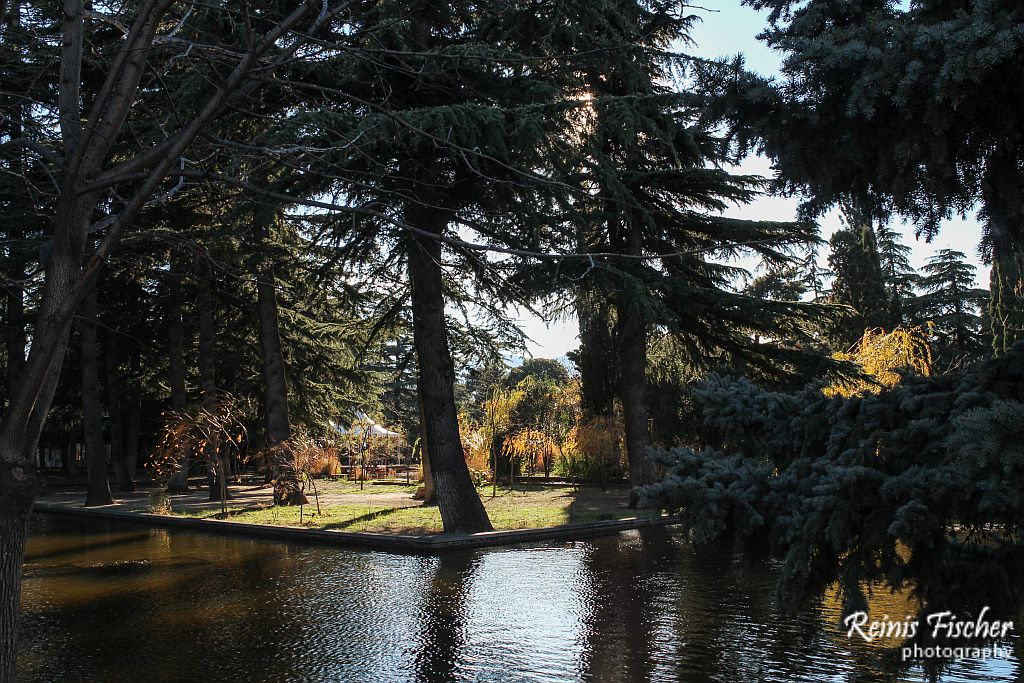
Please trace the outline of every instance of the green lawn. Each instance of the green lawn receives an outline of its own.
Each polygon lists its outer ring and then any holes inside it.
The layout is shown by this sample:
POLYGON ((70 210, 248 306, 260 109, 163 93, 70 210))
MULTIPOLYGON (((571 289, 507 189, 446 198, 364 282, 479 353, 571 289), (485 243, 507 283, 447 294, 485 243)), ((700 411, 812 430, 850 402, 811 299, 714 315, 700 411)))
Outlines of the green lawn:
MULTIPOLYGON (((329 479, 316 479, 316 489, 321 495, 332 494, 360 494, 360 482, 339 478, 335 480, 329 479)), ((364 482, 363 495, 375 495, 391 493, 407 493, 411 495, 419 488, 419 484, 414 478, 410 485, 376 484, 369 480, 364 482)), ((312 489, 308 487, 308 495, 312 495, 312 489)))
MULTIPOLYGON (((253 508, 229 507, 227 513, 211 510, 188 514, 192 516, 235 520, 252 523, 275 524, 371 533, 408 534, 438 533, 443 529, 437 506, 423 507, 415 500, 403 498, 397 504, 383 505, 377 499, 380 492, 372 489, 388 489, 392 492, 412 492, 417 487, 367 486, 364 495, 365 500, 350 504, 321 504, 321 514, 317 514, 315 499, 310 495, 310 503, 301 510, 297 507, 268 507, 253 508)), ((577 493, 570 487, 545 487, 535 486, 511 491, 499 489, 497 497, 492 498, 490 488, 480 488, 479 492, 495 530, 504 530, 547 527, 573 523, 620 519, 636 516, 637 512, 626 508, 627 495, 625 491, 603 492, 597 489, 583 488, 577 493)), ((341 483, 343 487, 327 489, 332 493, 358 494, 358 482, 353 489, 348 482, 330 482, 331 486, 341 483)), ((318 483, 322 495, 326 490, 318 483)))

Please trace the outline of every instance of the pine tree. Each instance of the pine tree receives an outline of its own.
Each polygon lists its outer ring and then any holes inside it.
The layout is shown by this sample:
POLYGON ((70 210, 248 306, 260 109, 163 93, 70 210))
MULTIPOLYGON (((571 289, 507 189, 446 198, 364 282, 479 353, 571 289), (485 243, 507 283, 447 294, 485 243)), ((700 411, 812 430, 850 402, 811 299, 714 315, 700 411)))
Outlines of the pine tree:
POLYGON ((836 303, 852 307, 854 313, 839 325, 835 332, 839 346, 848 346, 861 338, 866 329, 880 328, 892 330, 893 324, 889 295, 886 291, 874 232, 870 224, 865 222, 835 232, 830 239, 829 265, 834 275, 831 296, 836 303))
POLYGON ((749 295, 764 300, 796 302, 802 300, 803 295, 807 292, 807 284, 796 266, 787 266, 782 268, 771 269, 757 277, 746 286, 744 291, 749 295))
POLYGON ((1011 0, 924 0, 905 7, 887 0, 868 0, 854 3, 820 0, 797 4, 790 0, 744 0, 745 4, 770 11, 769 25, 763 36, 768 45, 785 53, 782 84, 740 76, 729 66, 708 70, 723 88, 719 112, 734 123, 754 123, 745 142, 757 141, 780 168, 780 185, 809 194, 808 214, 819 215, 848 196, 875 196, 879 205, 913 219, 920 234, 933 237, 944 218, 980 207, 984 222, 983 253, 992 266, 990 307, 995 351, 1002 354, 1024 333, 1024 204, 1019 188, 1024 184, 1024 147, 1019 113, 1024 106, 1024 86, 1017 76, 1024 67, 1024 7, 1011 0))
POLYGON ((578 321, 580 345, 577 349, 569 352, 568 357, 574 364, 581 378, 581 395, 582 409, 586 418, 610 418, 614 412, 615 400, 619 393, 617 348, 615 335, 616 325, 611 305, 606 294, 589 286, 577 286, 574 296, 574 310, 578 321))
POLYGON ((909 259, 912 249, 901 242, 899 232, 893 229, 890 224, 882 221, 875 228, 877 246, 882 273, 890 302, 890 320, 897 325, 909 322, 915 306, 915 287, 920 277, 912 266, 909 259))
POLYGON ((985 345, 982 311, 989 292, 975 287, 975 267, 966 262, 966 256, 961 252, 949 249, 942 249, 928 260, 919 286, 924 292, 919 299, 921 317, 933 326, 933 332, 941 357, 949 363, 956 358, 976 358, 982 355, 985 345))
POLYGON ((424 418, 424 438, 445 530, 471 532, 491 528, 470 479, 460 443, 453 386, 456 376, 446 303, 464 307, 470 300, 484 310, 500 311, 503 304, 523 296, 502 277, 515 263, 490 261, 485 253, 452 243, 459 225, 487 245, 542 251, 551 247, 550 229, 533 218, 550 204, 537 190, 551 184, 535 172, 549 164, 544 155, 557 141, 551 130, 566 125, 549 70, 529 67, 541 54, 549 55, 543 29, 546 13, 558 13, 554 3, 528 7, 485 5, 382 2, 358 15, 354 32, 361 50, 378 56, 371 62, 346 52, 312 75, 343 96, 326 103, 322 111, 295 117, 294 125, 309 146, 333 151, 311 161, 337 179, 336 189, 354 208, 367 210, 363 217, 337 223, 337 234, 386 251, 381 261, 406 270, 424 418), (449 276, 454 266, 471 276, 461 280, 449 276), (337 146, 339 132, 352 146, 337 146))
MULTIPOLYGON (((763 188, 760 178, 730 174, 721 168, 730 160, 726 143, 705 125, 701 93, 672 87, 672 78, 688 70, 692 62, 686 55, 670 53, 671 44, 684 40, 695 17, 677 11, 675 2, 620 2, 564 5, 579 18, 573 27, 601 50, 591 50, 581 68, 579 91, 586 94, 580 173, 583 185, 592 189, 592 200, 577 206, 580 239, 586 250, 623 255, 587 272, 583 283, 597 300, 607 299, 614 308, 619 385, 631 482, 636 485, 652 482, 655 472, 645 453, 651 441, 646 393, 648 345, 652 331, 659 326, 678 336, 696 364, 720 351, 756 364, 771 366, 767 358, 787 355, 781 345, 753 339, 759 330, 777 340, 807 326, 820 309, 794 301, 762 301, 729 289, 736 270, 710 257, 727 258, 741 252, 757 254, 775 267, 789 263, 788 247, 815 239, 815 229, 807 224, 740 221, 721 216, 730 204, 750 201, 763 188)), ((797 353, 774 366, 783 374, 797 353)))
MULTIPOLYGON (((741 540, 751 559, 774 558, 782 562, 777 593, 784 607, 795 608, 824 594, 838 583, 850 606, 861 601, 867 586, 885 584, 894 591, 910 587, 922 601, 922 615, 937 609, 976 614, 979 605, 998 606, 1009 617, 1021 609, 1022 552, 1021 444, 1024 435, 1024 346, 1021 342, 1009 353, 970 368, 968 372, 915 376, 907 373, 887 388, 850 398, 830 397, 816 384, 797 392, 766 391, 747 380, 711 376, 693 391, 701 421, 690 443, 657 456, 669 469, 664 481, 643 490, 648 503, 677 512, 699 544, 741 540)), ((924 359, 914 351, 907 359, 915 364, 924 359)))

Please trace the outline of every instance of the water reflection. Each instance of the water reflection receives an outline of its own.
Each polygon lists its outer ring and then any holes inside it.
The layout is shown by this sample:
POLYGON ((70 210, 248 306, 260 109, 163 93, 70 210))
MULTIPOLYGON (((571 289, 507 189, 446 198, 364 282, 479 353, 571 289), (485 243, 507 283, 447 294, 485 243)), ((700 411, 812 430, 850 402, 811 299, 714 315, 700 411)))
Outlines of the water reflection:
MULTIPOLYGON (((877 648, 850 641, 835 629, 839 609, 832 600, 795 618, 785 618, 774 608, 774 575, 763 568, 747 569, 727 552, 697 552, 670 531, 657 529, 566 545, 450 553, 441 557, 407 556, 292 545, 42 517, 35 524, 26 563, 20 660, 20 680, 275 681, 689 681, 857 681, 916 680, 915 672, 893 679, 881 672, 877 648)), ((1016 661, 959 662, 943 681, 1016 680, 1021 669, 1016 661)), ((906 607, 899 599, 876 596, 879 610, 895 613, 906 607)))
POLYGON ((465 648, 465 620, 466 598, 472 578, 474 563, 472 556, 465 554, 441 556, 425 588, 425 599, 419 611, 419 622, 421 630, 416 640, 420 646, 415 653, 415 667, 417 679, 422 681, 441 682, 454 680, 465 648))

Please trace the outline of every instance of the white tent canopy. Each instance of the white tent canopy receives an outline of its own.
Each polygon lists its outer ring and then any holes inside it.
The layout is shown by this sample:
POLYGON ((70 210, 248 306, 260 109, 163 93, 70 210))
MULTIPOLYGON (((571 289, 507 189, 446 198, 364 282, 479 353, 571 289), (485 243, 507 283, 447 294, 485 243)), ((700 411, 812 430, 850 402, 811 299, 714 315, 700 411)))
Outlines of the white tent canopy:
POLYGON ((402 437, 400 433, 392 431, 378 424, 364 413, 360 412, 356 412, 356 419, 348 429, 333 421, 329 421, 329 426, 338 433, 344 435, 363 436, 364 434, 372 438, 402 437))

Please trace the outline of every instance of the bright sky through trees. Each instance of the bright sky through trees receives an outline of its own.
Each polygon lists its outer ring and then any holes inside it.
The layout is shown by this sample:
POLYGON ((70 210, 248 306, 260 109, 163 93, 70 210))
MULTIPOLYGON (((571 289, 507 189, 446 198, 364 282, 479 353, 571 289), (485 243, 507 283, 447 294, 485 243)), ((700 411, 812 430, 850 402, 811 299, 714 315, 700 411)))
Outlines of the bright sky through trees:
MULTIPOLYGON (((704 18, 691 35, 695 44, 686 51, 709 58, 743 53, 750 69, 766 75, 777 73, 781 58, 755 38, 765 25, 764 14, 740 5, 740 0, 720 0, 707 3, 707 10, 694 10, 704 18)), ((920 269, 928 259, 942 249, 955 249, 967 255, 969 262, 978 267, 978 286, 988 286, 988 268, 981 264, 976 252, 982 229, 973 215, 965 220, 955 218, 945 224, 941 233, 929 244, 915 238, 913 225, 897 226, 903 234, 905 243, 913 249, 911 261, 915 269, 920 269)), ((578 345, 576 319, 557 321, 549 326, 535 316, 522 312, 520 320, 525 333, 532 340, 527 347, 532 356, 558 358, 578 345)), ((736 218, 775 220, 793 220, 798 200, 778 197, 765 197, 730 212, 736 218)), ((749 158, 741 167, 743 172, 771 176, 772 171, 767 158, 749 158)), ((822 236, 826 241, 833 232, 841 227, 838 211, 833 211, 821 221, 822 236)), ((827 256, 827 245, 822 250, 822 260, 827 256)))

